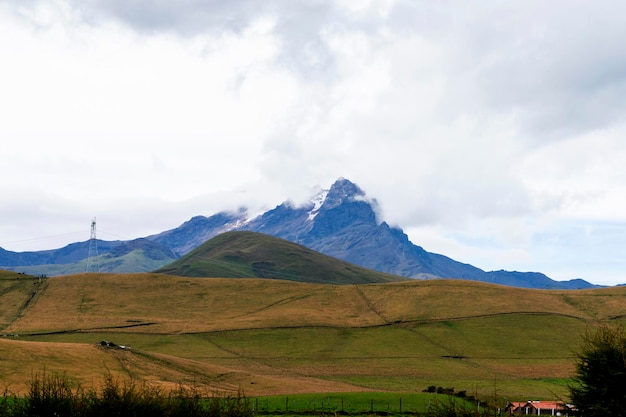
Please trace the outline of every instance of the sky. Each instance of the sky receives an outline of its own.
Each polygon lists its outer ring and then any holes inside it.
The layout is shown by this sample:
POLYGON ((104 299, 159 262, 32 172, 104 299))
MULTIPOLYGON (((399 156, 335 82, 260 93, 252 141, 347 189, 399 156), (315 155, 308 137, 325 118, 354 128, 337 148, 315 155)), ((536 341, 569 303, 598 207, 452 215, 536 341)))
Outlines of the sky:
POLYGON ((299 205, 341 177, 351 180, 379 202, 380 220, 401 228, 417 246, 487 270, 539 271, 556 280, 579 278, 602 285, 626 284, 626 3, 616 0, 499 1, 365 0, 157 0, 0 0, 0 137, 3 174, 0 178, 0 247, 14 251, 51 249, 89 239, 92 219, 96 218, 98 239, 133 239, 175 228, 192 217, 247 207, 250 213, 260 213, 287 200, 299 205))

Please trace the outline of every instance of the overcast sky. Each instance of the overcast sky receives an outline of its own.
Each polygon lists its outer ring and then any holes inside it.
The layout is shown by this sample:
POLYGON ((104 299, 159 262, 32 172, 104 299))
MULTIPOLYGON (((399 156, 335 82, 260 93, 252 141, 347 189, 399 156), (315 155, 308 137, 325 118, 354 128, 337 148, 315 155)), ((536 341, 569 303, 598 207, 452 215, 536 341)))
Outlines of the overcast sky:
POLYGON ((109 240, 136 238, 174 228, 195 215, 209 215, 247 205, 253 213, 273 207, 288 199, 300 204, 318 187, 327 188, 339 177, 349 178, 380 203, 382 220, 402 228, 416 245, 487 270, 541 271, 557 281, 580 277, 597 284, 626 283, 626 6, 622 1, 556 0, 552 1, 236 0, 0 0, 0 129, 2 168, 0 179, 0 247, 16 251, 50 249, 89 239, 91 218, 97 217, 98 238, 109 240))

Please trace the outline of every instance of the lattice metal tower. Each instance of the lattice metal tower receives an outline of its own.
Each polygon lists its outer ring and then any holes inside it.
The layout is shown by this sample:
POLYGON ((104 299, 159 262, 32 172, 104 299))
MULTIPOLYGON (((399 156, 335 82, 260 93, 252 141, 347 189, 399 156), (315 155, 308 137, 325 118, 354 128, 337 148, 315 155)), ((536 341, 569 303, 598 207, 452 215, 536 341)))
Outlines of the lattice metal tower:
POLYGON ((94 217, 91 223, 91 231, 88 250, 88 255, 86 268, 86 272, 100 272, 100 268, 99 264, 98 255, 97 241, 96 234, 96 218, 94 217))

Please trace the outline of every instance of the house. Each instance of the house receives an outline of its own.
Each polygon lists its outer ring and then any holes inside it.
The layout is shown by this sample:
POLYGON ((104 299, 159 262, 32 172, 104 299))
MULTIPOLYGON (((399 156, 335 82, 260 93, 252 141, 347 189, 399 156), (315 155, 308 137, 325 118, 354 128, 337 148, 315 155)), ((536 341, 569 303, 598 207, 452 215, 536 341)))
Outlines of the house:
POLYGON ((526 402, 510 402, 506 408, 510 415, 539 415, 562 416, 568 416, 570 412, 575 410, 574 406, 570 404, 566 404, 561 401, 528 401, 526 402))

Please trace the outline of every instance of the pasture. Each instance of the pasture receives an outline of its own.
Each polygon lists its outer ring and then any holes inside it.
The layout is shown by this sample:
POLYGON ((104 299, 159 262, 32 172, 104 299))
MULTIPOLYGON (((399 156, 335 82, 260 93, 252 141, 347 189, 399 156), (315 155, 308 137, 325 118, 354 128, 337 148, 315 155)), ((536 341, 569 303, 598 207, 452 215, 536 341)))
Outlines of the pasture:
POLYGON ((601 322, 623 321, 626 313, 626 288, 618 287, 580 291, 548 291, 519 289, 466 281, 445 280, 338 286, 258 279, 207 279, 174 277, 158 274, 82 274, 48 279, 39 284, 2 275, 0 291, 0 356, 0 383, 14 391, 23 390, 30 375, 44 368, 61 372, 85 386, 96 385, 106 371, 166 387, 183 385, 234 393, 240 390, 250 396, 387 392, 415 395, 430 385, 449 387, 483 398, 566 400, 580 336, 587 328, 601 322), (131 349, 104 348, 98 345, 102 339, 131 349), (34 295, 29 286, 40 286, 34 295))

